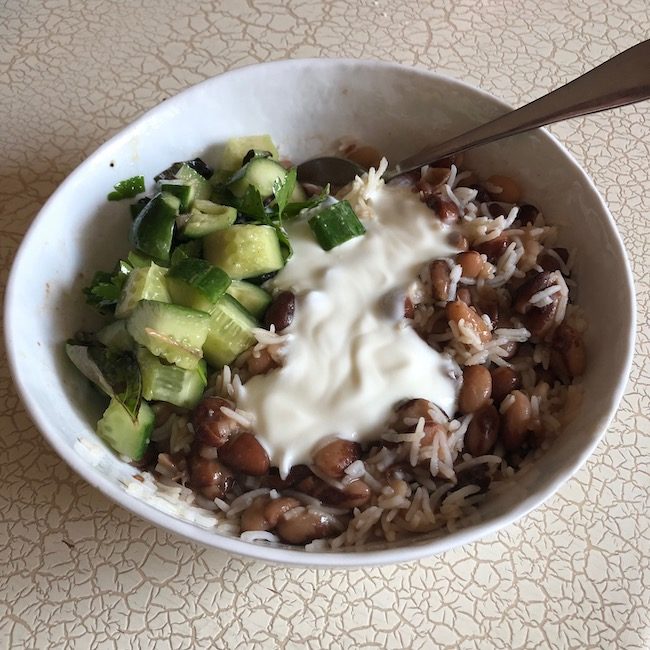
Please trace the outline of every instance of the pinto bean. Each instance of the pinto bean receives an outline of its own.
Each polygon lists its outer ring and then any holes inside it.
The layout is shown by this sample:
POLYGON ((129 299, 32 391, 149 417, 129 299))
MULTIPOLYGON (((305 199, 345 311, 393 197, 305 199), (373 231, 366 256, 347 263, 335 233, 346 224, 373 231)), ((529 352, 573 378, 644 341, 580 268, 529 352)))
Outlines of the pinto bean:
POLYGON ((515 310, 524 315, 523 321, 526 327, 534 337, 544 338, 555 328, 555 319, 559 302, 559 293, 553 294, 551 303, 539 308, 530 304, 531 298, 537 293, 548 288, 554 284, 556 279, 554 273, 543 271, 535 275, 521 285, 515 294, 514 306, 515 310))
POLYGON ((429 268, 429 272, 431 283, 433 296, 436 301, 447 301, 450 281, 450 270, 448 264, 442 260, 438 260, 430 263, 429 268))
POLYGON ((488 211, 493 218, 496 218, 500 216, 503 216, 506 211, 500 204, 495 202, 490 202, 487 206, 488 211))
POLYGON ((481 258, 481 254, 475 251, 465 251, 456 255, 455 260, 462 268, 462 277, 475 278, 479 275, 483 268, 483 259, 481 258))
POLYGON ((499 429, 499 414, 496 408, 492 404, 487 404, 474 413, 465 437, 465 446, 468 452, 474 457, 483 455, 489 453, 495 445, 499 429))
POLYGON ((300 501, 291 497, 281 497, 276 499, 272 499, 266 495, 255 498, 250 506, 242 513, 240 526, 242 531, 253 530, 271 530, 276 526, 281 515, 296 507, 300 506, 300 501))
POLYGON ((264 515, 272 529, 276 526, 281 516, 295 507, 300 506, 300 502, 296 499, 292 497, 280 497, 276 499, 270 499, 266 504, 264 508, 264 515))
POLYGON ((341 439, 336 439, 317 450, 313 457, 313 463, 321 472, 327 476, 334 478, 340 478, 344 476, 345 470, 351 463, 359 459, 361 452, 361 448, 358 443, 341 439))
POLYGON ((554 282, 555 278, 551 272, 543 271, 532 276, 521 285, 516 292, 513 305, 516 311, 524 315, 530 307, 529 300, 537 293, 551 286, 554 282))
POLYGON ((342 489, 332 486, 316 476, 310 476, 303 480, 296 486, 298 490, 315 498, 326 504, 343 508, 351 508, 358 507, 366 503, 370 498, 371 494, 370 489, 366 483, 359 479, 353 481, 342 489))
POLYGON ((395 425, 395 430, 399 432, 407 432, 413 430, 420 418, 424 418, 425 425, 433 422, 431 412, 432 412, 438 417, 448 419, 445 413, 434 403, 424 399, 419 398, 410 400, 400 405, 396 410, 397 421, 395 425), (409 421, 408 425, 405 421, 409 421))
POLYGON ((404 317, 408 319, 413 319, 415 314, 415 310, 413 302, 409 296, 406 296, 404 300, 404 317))
POLYGON ((467 305, 472 305, 471 291, 466 287, 461 287, 457 289, 457 299, 462 301, 467 305))
POLYGON ((538 262, 543 269, 550 272, 562 270, 560 260, 566 265, 569 255, 567 248, 553 248, 552 251, 556 253, 557 257, 550 254, 546 251, 539 257, 538 262), (559 257, 560 261, 556 258, 559 257))
POLYGON ((241 428, 240 424, 222 412, 221 408, 225 407, 231 409, 235 408, 233 403, 220 397, 206 397, 195 408, 192 415, 192 423, 196 438, 200 442, 208 446, 219 447, 225 444, 230 437, 240 432, 241 428))
POLYGON ((562 323, 555 332, 552 341, 552 347, 559 353, 568 374, 571 378, 577 377, 583 374, 586 366, 586 355, 584 345, 581 334, 568 324, 562 323))
POLYGON ((500 404, 503 399, 511 392, 519 387, 521 383, 520 375, 514 369, 504 366, 497 366, 491 370, 492 384, 492 397, 496 404, 500 404))
POLYGON ((558 307, 558 302, 556 298, 553 302, 540 308, 533 307, 524 315, 523 320, 525 326, 530 331, 531 335, 540 339, 546 338, 549 333, 552 332, 556 324, 555 319, 558 307))
POLYGON ((266 487, 278 490, 286 489, 292 486, 307 477, 311 475, 311 471, 307 465, 295 465, 291 467, 286 478, 282 479, 279 474, 279 471, 277 467, 272 467, 267 475, 263 477, 262 484, 266 487))
POLYGON ((249 432, 244 432, 231 439, 219 449, 219 459, 226 465, 237 472, 253 476, 260 476, 264 475, 268 472, 270 464, 270 460, 267 453, 254 435, 249 432))
POLYGON ((495 263, 507 249, 510 243, 509 236, 502 234, 495 238, 478 244, 473 246, 473 249, 480 254, 485 254, 489 262, 495 263))
POLYGON ((189 461, 190 486, 195 489, 207 499, 222 498, 234 484, 234 477, 231 471, 216 459, 208 459, 198 455, 192 455, 189 461))
POLYGON ((468 249, 468 242, 466 238, 460 233, 456 231, 452 231, 448 236, 447 241, 451 247, 452 246, 460 250, 464 251, 468 249))
POLYGON ((459 410, 464 414, 473 413, 488 403, 492 389, 492 379, 489 371, 485 366, 477 365, 472 366, 466 366, 463 370, 463 382, 459 397, 459 410))
POLYGON ((532 411, 530 401, 527 395, 518 389, 509 394, 514 397, 514 401, 501 417, 500 437, 506 450, 511 451, 519 449, 526 440, 526 435, 529 429, 532 411))
POLYGON ((539 214, 538 208, 531 204, 524 204, 519 206, 519 210, 517 216, 517 220, 523 225, 529 225, 534 223, 536 219, 539 214))
POLYGON ((439 191, 441 186, 449 180, 450 172, 450 168, 440 167, 429 167, 425 173, 415 186, 426 194, 432 194, 436 191, 439 191))
POLYGON ((285 542, 291 544, 304 545, 316 539, 324 538, 333 532, 334 528, 334 523, 332 518, 326 514, 310 510, 303 506, 293 508, 279 517, 276 529, 277 534, 285 542))
POLYGON ((489 177, 486 182, 490 185, 501 188, 499 192, 490 192, 490 196, 495 200, 501 201, 507 203, 516 203, 520 200, 521 192, 520 188, 516 181, 508 176, 497 174, 489 177))
POLYGON ((457 205, 450 200, 444 199, 437 194, 434 194, 426 199, 425 203, 430 208, 436 212, 438 217, 443 223, 448 224, 456 223, 458 221, 460 214, 457 205))
POLYGON ((462 319, 466 326, 474 330, 483 343, 489 341, 492 337, 490 329, 473 307, 466 305, 462 300, 457 300, 452 302, 448 302, 445 308, 446 316, 448 321, 453 321, 457 323, 462 319))
POLYGON ((246 362, 246 366, 251 376, 262 375, 277 367, 277 364, 270 354, 267 349, 261 349, 257 355, 251 353, 246 362))
POLYGON ((468 187, 477 191, 477 195, 475 200, 481 203, 487 202, 491 199, 487 191, 483 185, 479 183, 474 183, 472 184, 468 184, 468 187))
POLYGON ((276 332, 280 332, 289 326, 293 320, 295 309, 295 295, 290 291, 282 291, 273 298, 273 300, 265 312, 264 319, 265 326, 269 329, 272 324, 276 332))

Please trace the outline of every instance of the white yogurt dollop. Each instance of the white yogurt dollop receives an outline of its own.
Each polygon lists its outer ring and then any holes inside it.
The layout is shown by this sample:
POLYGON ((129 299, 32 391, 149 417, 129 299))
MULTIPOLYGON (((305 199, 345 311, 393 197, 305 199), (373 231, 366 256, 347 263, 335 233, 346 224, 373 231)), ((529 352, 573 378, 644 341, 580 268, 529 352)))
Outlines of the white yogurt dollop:
MULTIPOLYGON (((416 277, 424 262, 457 252, 447 244, 439 222, 415 194, 406 188, 385 186, 380 182, 365 201, 374 215, 362 219, 367 233, 327 252, 321 249, 305 219, 286 224, 295 253, 286 266, 273 280, 275 289, 288 289, 296 294, 295 316, 290 327, 284 366, 247 381, 237 406, 254 415, 256 435, 284 476, 294 464, 309 462, 312 450, 325 438, 335 436, 361 441, 375 439, 385 426, 396 402, 411 398, 423 398, 434 402, 450 415, 455 411, 457 387, 452 377, 450 361, 428 346, 390 307, 396 291, 409 285, 416 277)), ((368 210, 358 209, 360 216, 368 210)))

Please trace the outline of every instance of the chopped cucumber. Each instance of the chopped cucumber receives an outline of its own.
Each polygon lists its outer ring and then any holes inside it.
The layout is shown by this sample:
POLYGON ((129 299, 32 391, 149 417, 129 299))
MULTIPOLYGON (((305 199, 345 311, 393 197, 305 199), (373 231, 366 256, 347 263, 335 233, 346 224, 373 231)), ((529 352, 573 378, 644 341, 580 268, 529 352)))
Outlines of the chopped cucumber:
POLYGON ((145 205, 136 218, 131 229, 131 240, 138 250, 164 264, 168 262, 173 238, 176 217, 179 211, 180 199, 170 194, 161 192, 154 196, 150 202, 145 205))
POLYGON ((209 199, 212 192, 212 186, 208 180, 200 173, 194 169, 187 163, 183 163, 179 168, 175 175, 176 180, 177 179, 194 185, 195 191, 194 199, 209 199))
POLYGON ((258 327, 258 323, 252 315, 236 300, 232 296, 225 294, 214 307, 210 318, 208 335, 203 347, 203 352, 206 359, 213 367, 220 368, 230 363, 240 354, 256 343, 256 339, 252 332, 253 328, 258 327))
POLYGON ((173 249, 170 260, 172 266, 187 258, 198 258, 202 256, 203 245, 201 239, 193 240, 180 244, 173 249))
POLYGON ((235 223, 237 216, 237 212, 235 208, 221 205, 205 200, 196 200, 189 218, 182 229, 183 234, 188 238, 194 239, 203 237, 215 231, 224 229, 229 227, 235 223))
POLYGON ((272 299, 272 296, 262 288, 248 282, 241 280, 233 280, 228 288, 226 292, 234 298, 252 315, 258 319, 262 318, 272 299))
POLYGON ((238 197, 243 197, 247 190, 248 186, 253 186, 258 190, 262 198, 270 197, 274 192, 274 184, 278 181, 282 180, 287 176, 287 171, 281 164, 274 160, 269 158, 258 157, 253 159, 238 171, 232 178, 228 186, 234 195, 238 197))
POLYGON ((90 353, 91 348, 86 345, 79 345, 72 343, 66 343, 66 354, 79 371, 89 380, 95 384, 102 392, 111 397, 115 393, 105 377, 103 372, 98 365, 95 359, 93 359, 90 353))
POLYGON ((176 162, 166 169, 155 176, 154 179, 157 182, 161 180, 167 180, 181 177, 177 174, 182 167, 190 168, 206 180, 210 180, 214 173, 212 168, 204 161, 198 157, 194 159, 181 162, 176 162))
POLYGON ((195 370, 186 370, 174 365, 163 364, 159 358, 151 354, 146 348, 140 347, 136 353, 142 376, 142 392, 144 399, 164 401, 185 408, 194 408, 201 399, 207 384, 207 370, 205 360, 202 359, 195 370))
POLYGON ((195 199, 196 193, 196 185, 191 182, 175 179, 166 181, 160 183, 161 191, 169 193, 177 197, 180 201, 179 212, 184 213, 189 212, 195 199))
POLYGON ((97 339, 110 350, 127 352, 132 350, 134 341, 126 329, 126 320, 117 320, 108 324, 98 331, 97 335, 97 339))
POLYGON ((367 231, 353 210, 349 202, 345 200, 326 206, 307 221, 321 247, 327 251, 351 239, 362 235, 367 231))
POLYGON ((264 225, 238 224, 226 229, 213 232, 204 238, 203 252, 206 259, 215 266, 222 268, 232 279, 242 279, 254 277, 281 269, 284 265, 284 260, 276 232, 273 227, 264 225))
POLYGON ((110 403, 97 425, 97 434, 118 453, 134 460, 140 460, 144 454, 150 439, 153 430, 155 416, 153 411, 146 402, 141 402, 135 421, 119 401, 112 399, 110 403))
POLYGON ((174 363, 182 368, 191 370, 197 367, 202 356, 201 350, 208 333, 210 317, 206 313, 177 305, 149 300, 142 300, 136 306, 127 322, 127 329, 136 342, 144 346, 154 355, 162 357, 170 363, 174 363))
POLYGON ((144 299, 162 302, 172 302, 165 281, 166 269, 152 263, 152 265, 133 269, 129 275, 122 290, 120 299, 116 307, 115 314, 116 318, 125 318, 129 316, 139 301, 144 299))
POLYGON ((189 258, 180 262, 171 268, 167 275, 167 284, 171 296, 174 303, 209 313, 217 302, 226 291, 231 281, 227 274, 222 270, 212 265, 204 259, 189 258))
POLYGON ((261 150, 268 151, 274 159, 278 160, 278 151, 269 134, 257 135, 232 138, 227 141, 223 153, 221 163, 221 168, 228 171, 232 172, 238 169, 242 166, 245 155, 251 150, 261 150))
POLYGON ((148 256, 141 253, 135 250, 133 250, 128 253, 127 258, 127 262, 130 263, 133 268, 147 267, 152 263, 152 259, 148 256))

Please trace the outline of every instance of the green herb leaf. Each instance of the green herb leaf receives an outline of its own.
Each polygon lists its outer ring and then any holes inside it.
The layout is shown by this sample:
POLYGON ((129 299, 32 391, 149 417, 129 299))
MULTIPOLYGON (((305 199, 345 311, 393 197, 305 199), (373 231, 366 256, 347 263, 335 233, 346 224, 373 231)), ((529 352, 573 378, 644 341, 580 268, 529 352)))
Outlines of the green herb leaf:
POLYGON ((281 224, 283 213, 296 186, 297 172, 296 168, 292 167, 283 179, 274 181, 273 187, 275 198, 275 202, 277 209, 277 216, 281 224))
POLYGON ((113 312, 118 301, 125 281, 133 266, 128 262, 120 260, 114 272, 112 273, 101 271, 96 272, 90 286, 83 289, 88 304, 93 306, 104 314, 113 312))
POLYGON ((259 191, 256 187, 249 185, 237 208, 242 213, 252 217, 263 224, 272 225, 270 216, 266 211, 262 198, 259 191))
POLYGON ((115 201, 127 198, 132 198, 145 191, 144 176, 135 176, 118 182, 114 186, 114 191, 110 192, 107 197, 109 201, 115 201))
POLYGON ((130 354, 113 352, 102 346, 91 346, 89 350, 89 356, 94 361, 101 372, 106 382, 112 389, 114 398, 122 404, 134 421, 136 420, 142 396, 142 384, 139 366, 135 358, 130 354))
POLYGON ((329 184, 317 195, 313 196, 306 201, 300 202, 294 202, 287 204, 284 210, 283 218, 292 218, 298 215, 303 210, 315 207, 324 201, 330 193, 330 188, 329 184))

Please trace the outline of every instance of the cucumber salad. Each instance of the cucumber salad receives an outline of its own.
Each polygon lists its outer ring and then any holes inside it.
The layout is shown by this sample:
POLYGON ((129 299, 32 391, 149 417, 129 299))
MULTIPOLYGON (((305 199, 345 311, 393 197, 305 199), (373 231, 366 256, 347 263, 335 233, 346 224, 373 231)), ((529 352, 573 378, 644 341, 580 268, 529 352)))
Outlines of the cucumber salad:
POLYGON ((339 191, 299 184, 293 164, 281 159, 269 134, 229 139, 216 169, 199 158, 177 162, 155 176, 153 189, 145 194, 146 180, 140 175, 117 183, 107 200, 131 200, 130 252, 110 271, 98 271, 84 292, 88 303, 107 317, 99 332, 80 332, 65 344, 69 360, 106 396, 106 407, 95 428, 99 437, 124 459, 144 470, 137 480, 174 489, 176 497, 210 513, 215 530, 256 542, 306 545, 312 549, 384 543, 471 523, 488 491, 501 489, 551 443, 580 403, 577 382, 585 367, 583 336, 586 326, 572 297, 572 253, 556 244, 558 232, 534 205, 521 201, 522 190, 512 178, 497 175, 482 179, 459 159, 446 160, 384 184, 385 159, 372 147, 343 144, 341 152, 369 170, 339 191))

